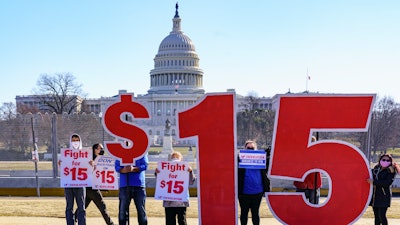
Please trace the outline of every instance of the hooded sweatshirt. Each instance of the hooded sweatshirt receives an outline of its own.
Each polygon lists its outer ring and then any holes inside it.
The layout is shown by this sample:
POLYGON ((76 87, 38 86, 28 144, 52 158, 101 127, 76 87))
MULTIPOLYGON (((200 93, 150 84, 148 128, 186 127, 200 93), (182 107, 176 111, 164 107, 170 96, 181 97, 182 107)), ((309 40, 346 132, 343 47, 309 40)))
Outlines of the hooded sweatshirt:
POLYGON ((80 136, 81 135, 79 135, 75 133, 73 133, 70 138, 70 149, 76 150, 77 149, 82 149, 82 140, 80 136), (79 138, 79 146, 77 146, 77 148, 73 146, 72 137, 74 136, 78 136, 79 138))

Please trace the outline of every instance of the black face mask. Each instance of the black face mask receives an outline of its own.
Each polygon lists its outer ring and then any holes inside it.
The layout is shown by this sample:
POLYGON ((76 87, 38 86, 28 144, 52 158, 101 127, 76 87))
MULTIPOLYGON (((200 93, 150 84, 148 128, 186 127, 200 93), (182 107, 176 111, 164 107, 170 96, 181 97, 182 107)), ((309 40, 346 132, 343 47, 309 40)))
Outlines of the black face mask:
POLYGON ((245 149, 254 150, 254 147, 248 147, 245 149))
POLYGON ((103 149, 101 150, 100 151, 99 155, 104 155, 104 150, 103 149))

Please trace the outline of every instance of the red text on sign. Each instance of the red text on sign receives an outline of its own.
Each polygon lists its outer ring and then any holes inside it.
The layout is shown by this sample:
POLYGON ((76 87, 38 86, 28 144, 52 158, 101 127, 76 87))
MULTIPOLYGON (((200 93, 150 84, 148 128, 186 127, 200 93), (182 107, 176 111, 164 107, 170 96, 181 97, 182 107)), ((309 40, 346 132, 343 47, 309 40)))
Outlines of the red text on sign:
POLYGON ((168 162, 162 162, 161 166, 162 170, 165 170, 166 169, 172 172, 179 171, 185 171, 187 169, 185 165, 185 164, 180 165, 178 164, 171 164, 168 162))
POLYGON ((66 157, 72 157, 73 159, 84 158, 88 158, 88 152, 86 151, 78 150, 80 151, 73 150, 67 149, 69 150, 65 150, 64 155, 66 157))

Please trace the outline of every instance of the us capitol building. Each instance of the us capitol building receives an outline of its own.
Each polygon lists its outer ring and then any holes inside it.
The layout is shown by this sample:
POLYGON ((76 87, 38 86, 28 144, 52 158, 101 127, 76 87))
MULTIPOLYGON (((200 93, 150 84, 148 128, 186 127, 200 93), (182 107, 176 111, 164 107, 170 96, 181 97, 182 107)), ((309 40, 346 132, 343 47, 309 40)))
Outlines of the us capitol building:
MULTIPOLYGON (((165 131, 165 126, 167 119, 171 125, 169 133, 172 137, 174 144, 195 145, 195 139, 179 139, 177 132, 177 113, 186 109, 196 104, 205 94, 203 87, 203 79, 204 73, 199 64, 199 57, 197 53, 193 41, 181 30, 181 20, 178 10, 178 4, 176 4, 175 14, 172 20, 172 31, 161 42, 154 60, 154 68, 150 72, 150 88, 146 94, 135 95, 124 90, 120 90, 118 95, 110 97, 103 97, 96 99, 84 99, 85 110, 97 114, 102 115, 106 107, 112 103, 119 100, 119 94, 132 94, 135 100, 145 106, 149 112, 150 116, 149 120, 134 121, 134 123, 140 125, 141 128, 146 131, 150 139, 151 144, 161 144, 165 131)), ((24 104, 41 108, 36 104, 40 104, 35 97, 36 96, 16 96, 16 103, 17 107, 24 104)), ((277 100, 277 95, 272 98, 258 98, 258 108, 271 109, 277 100)), ((246 108, 246 98, 236 94, 236 110, 239 111, 246 108)), ((235 93, 235 89, 228 89, 227 92, 235 93)))

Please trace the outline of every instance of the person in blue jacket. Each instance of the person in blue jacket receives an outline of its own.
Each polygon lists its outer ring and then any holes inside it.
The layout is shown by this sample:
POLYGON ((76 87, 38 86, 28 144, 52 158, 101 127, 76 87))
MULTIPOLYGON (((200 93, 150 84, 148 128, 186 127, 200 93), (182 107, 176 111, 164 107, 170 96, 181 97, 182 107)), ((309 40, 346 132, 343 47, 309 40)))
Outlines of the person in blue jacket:
POLYGON ((120 173, 119 182, 119 213, 118 215, 119 225, 126 225, 129 220, 129 207, 132 199, 133 199, 136 207, 137 213, 138 225, 147 225, 147 217, 145 207, 146 194, 145 179, 145 171, 147 170, 148 162, 148 158, 146 154, 145 156, 135 161, 134 165, 121 165, 120 161, 118 160, 115 161, 115 167, 116 171, 120 173))
MULTIPOLYGON (((267 176, 267 172, 269 165, 269 160, 270 150, 269 148, 265 150, 267 159, 266 162, 266 169, 252 169, 238 168, 238 194, 239 204, 241 209, 240 214, 240 221, 241 225, 247 225, 249 211, 251 211, 251 216, 253 225, 260 225, 260 219, 259 210, 262 199, 265 193, 270 191, 270 181, 267 176)), ((248 150, 257 150, 257 145, 255 141, 249 140, 245 142, 244 148, 248 150)))

